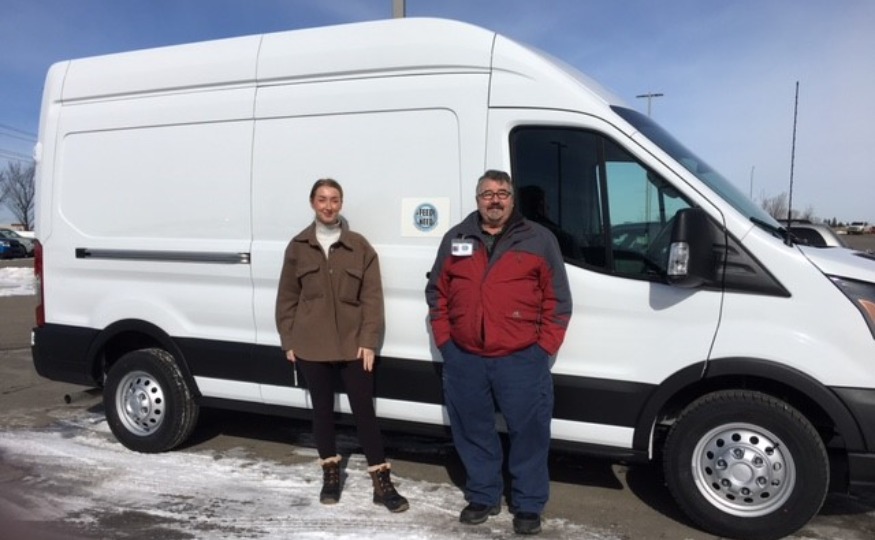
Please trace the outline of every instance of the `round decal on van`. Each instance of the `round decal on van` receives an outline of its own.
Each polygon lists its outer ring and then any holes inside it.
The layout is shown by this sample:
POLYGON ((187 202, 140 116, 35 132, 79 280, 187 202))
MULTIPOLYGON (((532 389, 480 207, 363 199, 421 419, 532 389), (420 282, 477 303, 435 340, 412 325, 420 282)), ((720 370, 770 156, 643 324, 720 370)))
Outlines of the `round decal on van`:
POLYGON ((419 231, 428 232, 432 230, 437 226, 438 220, 438 212, 436 207, 429 203, 424 203, 417 206, 414 211, 413 221, 415 226, 419 231))

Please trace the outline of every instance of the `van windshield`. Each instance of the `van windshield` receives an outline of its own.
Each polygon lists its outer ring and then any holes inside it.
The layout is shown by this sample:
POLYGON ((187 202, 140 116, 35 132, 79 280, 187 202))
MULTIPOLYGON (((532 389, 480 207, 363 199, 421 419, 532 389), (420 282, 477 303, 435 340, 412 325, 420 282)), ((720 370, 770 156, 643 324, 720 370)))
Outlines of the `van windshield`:
POLYGON ((613 110, 698 178, 736 209, 753 222, 776 236, 781 237, 780 225, 767 213, 719 173, 713 169, 647 116, 637 111, 623 107, 613 106, 613 110))

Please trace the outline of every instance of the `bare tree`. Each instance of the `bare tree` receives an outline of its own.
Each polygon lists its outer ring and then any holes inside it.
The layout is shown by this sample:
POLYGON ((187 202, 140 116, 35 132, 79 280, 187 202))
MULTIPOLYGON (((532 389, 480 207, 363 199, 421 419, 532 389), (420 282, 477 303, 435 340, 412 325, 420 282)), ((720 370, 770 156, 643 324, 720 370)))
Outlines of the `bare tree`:
POLYGON ((27 230, 32 230, 34 218, 35 188, 34 179, 35 167, 33 163, 25 167, 17 162, 8 162, 5 171, 0 171, 0 203, 6 206, 21 225, 27 230))
POLYGON ((777 195, 769 197, 763 193, 761 197, 761 208, 766 211, 769 215, 778 220, 787 220, 789 211, 793 220, 800 220, 813 222, 817 221, 814 207, 810 205, 806 207, 802 212, 795 209, 789 209, 789 197, 785 191, 777 195))
POLYGON ((788 196, 786 192, 783 192, 777 195, 769 197, 763 194, 761 198, 761 207, 771 216, 776 219, 786 219, 788 211, 788 196))
POLYGON ((805 208, 805 210, 797 214, 797 212, 793 210, 794 219, 798 219, 805 220, 809 221, 813 223, 818 221, 814 210, 813 206, 810 205, 805 208))

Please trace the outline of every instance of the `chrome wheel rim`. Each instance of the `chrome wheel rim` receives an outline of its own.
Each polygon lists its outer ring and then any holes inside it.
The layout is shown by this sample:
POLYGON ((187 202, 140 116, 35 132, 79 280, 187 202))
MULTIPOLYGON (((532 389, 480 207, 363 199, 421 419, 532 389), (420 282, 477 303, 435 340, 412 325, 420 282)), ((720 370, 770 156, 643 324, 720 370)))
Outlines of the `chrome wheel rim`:
POLYGON ((745 423, 734 423, 720 426, 706 433, 699 441, 694 450, 692 460, 693 476, 699 491, 712 505, 729 514, 744 517, 756 517, 766 515, 780 508, 792 494, 796 483, 796 468, 792 454, 782 440, 773 433, 759 426, 745 423))
POLYGON ((115 398, 115 406, 121 421, 127 430, 137 435, 148 436, 160 428, 164 417, 165 400, 164 391, 153 376, 143 371, 134 371, 124 376, 118 387, 115 398))

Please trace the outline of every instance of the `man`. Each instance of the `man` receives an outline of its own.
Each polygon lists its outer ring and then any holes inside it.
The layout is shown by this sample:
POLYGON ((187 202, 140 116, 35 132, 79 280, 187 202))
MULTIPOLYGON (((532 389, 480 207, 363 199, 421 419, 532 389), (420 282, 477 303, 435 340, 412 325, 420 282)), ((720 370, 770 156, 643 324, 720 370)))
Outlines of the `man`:
POLYGON ((476 191, 477 208, 443 237, 426 289, 434 341, 442 353, 444 394, 456 448, 466 469, 465 499, 469 504, 461 511, 460 522, 475 525, 500 512, 500 499, 503 492, 502 464, 503 450, 495 422, 496 403, 506 422, 509 439, 508 467, 512 483, 510 505, 516 534, 538 534, 541 529, 541 514, 549 496, 548 458, 553 401, 550 359, 560 349, 571 314, 572 304, 562 256, 555 236, 544 227, 523 218, 514 205, 514 186, 508 173, 489 169, 478 181, 476 191))

